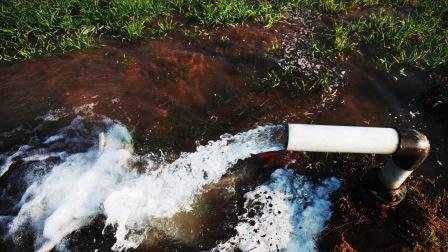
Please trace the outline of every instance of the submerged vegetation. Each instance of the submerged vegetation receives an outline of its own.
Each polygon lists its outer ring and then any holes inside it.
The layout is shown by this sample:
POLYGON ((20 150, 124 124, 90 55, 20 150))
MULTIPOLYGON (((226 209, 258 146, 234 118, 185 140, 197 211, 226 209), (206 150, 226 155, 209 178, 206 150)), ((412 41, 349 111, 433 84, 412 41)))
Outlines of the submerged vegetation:
POLYGON ((311 93, 309 92, 320 91, 325 89, 330 86, 332 74, 328 72, 322 72, 313 80, 304 76, 302 77, 299 69, 292 67, 288 67, 284 68, 280 67, 276 67, 268 72, 265 77, 258 82, 254 82, 251 86, 251 90, 257 92, 262 92, 270 88, 274 88, 279 87, 289 92, 291 96, 298 96, 311 93))
MULTIPOLYGON (((325 49, 340 52, 353 48, 358 45, 371 45, 378 49, 385 50, 384 54, 377 56, 389 69, 393 64, 414 66, 424 69, 434 69, 447 66, 448 50, 448 2, 443 0, 420 1, 406 0, 280 0, 276 1, 258 0, 253 1, 245 0, 178 0, 172 1, 150 0, 39 0, 33 1, 18 0, 0 2, 0 62, 20 61, 43 55, 48 55, 97 46, 100 39, 112 39, 131 42, 152 36, 165 37, 176 27, 172 15, 180 15, 202 27, 225 25, 248 20, 257 20, 269 26, 283 19, 288 12, 309 9, 329 17, 334 24, 333 31, 333 45, 325 49), (369 8, 368 14, 362 14, 357 18, 347 18, 353 13, 360 12, 359 7, 369 8)), ((275 44, 272 51, 278 50, 275 44)))
POLYGON ((238 0, 240 1, 224 0, 213 1, 205 0, 179 0, 173 1, 151 0, 39 0, 34 1, 18 0, 16 1, 0 2, 0 62, 6 62, 29 59, 36 56, 52 54, 56 52, 66 52, 70 50, 88 48, 97 45, 97 40, 103 38, 111 38, 126 41, 133 41, 141 39, 148 35, 155 35, 164 36, 175 27, 168 15, 179 14, 201 25, 206 26, 222 25, 255 18, 269 25, 280 19, 280 10, 283 5, 264 0, 256 1, 238 0), (166 17, 162 22, 155 20, 161 17, 166 17), (153 21, 157 21, 153 27, 153 21), (148 34, 146 28, 150 28, 148 34))
MULTIPOLYGON (((302 40, 302 49, 307 52, 309 61, 320 57, 325 61, 345 54, 356 48, 368 51, 388 71, 404 71, 405 66, 445 75, 448 64, 448 1, 442 0, 419 1, 413 0, 284 0, 175 0, 171 1, 157 0, 33 0, 0 1, 0 64, 27 60, 41 56, 46 56, 99 46, 105 41, 115 40, 130 43, 154 37, 159 38, 167 37, 174 30, 180 31, 188 43, 211 39, 215 27, 229 25, 249 21, 254 21, 264 24, 268 29, 273 25, 308 10, 315 17, 327 20, 325 31, 313 28, 302 40)), ((305 77, 299 68, 278 67, 268 71, 261 80, 251 86, 253 91, 260 92, 270 88, 283 88, 291 94, 301 95, 324 90, 334 81, 335 76, 324 69, 311 77, 305 77)), ((446 107, 448 82, 439 82, 430 99, 431 107, 446 107)), ((267 45, 266 53, 276 58, 282 58, 283 50, 280 39, 276 38, 267 45)), ((121 69, 130 65, 128 58, 124 57, 117 64, 121 69)), ((223 47, 231 43, 225 35, 220 41, 223 47)), ((334 61, 327 65, 334 65, 334 61)))

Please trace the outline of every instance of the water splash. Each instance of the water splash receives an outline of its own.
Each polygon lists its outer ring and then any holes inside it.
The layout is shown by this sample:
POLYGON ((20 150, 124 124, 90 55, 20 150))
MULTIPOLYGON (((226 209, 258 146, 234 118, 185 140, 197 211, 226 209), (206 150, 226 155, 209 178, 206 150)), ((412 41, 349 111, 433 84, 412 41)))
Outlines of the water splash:
POLYGON ((24 146, 19 147, 19 149, 11 155, 7 156, 4 160, 1 166, 0 167, 0 177, 2 177, 7 171, 8 173, 9 168, 15 163, 15 159, 20 156, 24 154, 26 150, 27 150, 31 147, 27 145, 22 145, 24 146))
POLYGON ((340 187, 340 182, 334 178, 327 178, 318 186, 309 181, 303 176, 294 174, 292 170, 278 169, 271 175, 270 181, 245 194, 246 199, 244 206, 247 212, 239 217, 240 223, 235 227, 237 235, 218 245, 213 251, 235 251, 236 249, 244 251, 316 251, 316 240, 325 227, 325 222, 331 218, 331 203, 328 196, 340 187))
POLYGON ((21 207, 19 212, 10 225, 9 233, 16 239, 20 239, 20 232, 30 226, 36 235, 35 248, 41 251, 46 251, 50 250, 71 232, 89 223, 92 218, 101 213, 101 203, 107 197, 109 188, 113 188, 125 174, 124 168, 132 153, 127 146, 113 136, 118 134, 124 138, 131 139, 128 131, 122 125, 113 125, 109 131, 107 149, 101 153, 93 148, 87 152, 73 154, 67 157, 64 162, 52 168, 50 173, 42 179, 38 179, 28 187, 20 202, 21 207))
MULTIPOLYGON (((101 149, 97 144, 85 152, 80 152, 64 155, 60 154, 61 163, 49 168, 50 172, 41 177, 31 176, 29 185, 19 203, 20 211, 9 225, 9 234, 16 242, 21 243, 22 233, 31 229, 35 236, 35 249, 43 251, 49 250, 61 243, 62 239, 72 232, 87 224, 96 216, 102 214, 106 216, 106 224, 115 226, 116 230, 115 234, 116 242, 112 249, 119 250, 138 247, 146 236, 146 232, 151 225, 151 221, 160 218, 168 218, 181 211, 191 210, 191 205, 195 197, 205 185, 217 182, 238 160, 246 158, 255 153, 282 149, 282 145, 270 140, 270 135, 281 126, 261 127, 232 136, 227 134, 222 136, 220 140, 210 142, 204 146, 199 146, 194 153, 182 153, 178 159, 171 163, 148 162, 150 172, 142 174, 132 168, 132 160, 140 158, 132 151, 132 139, 128 131, 122 124, 110 123, 109 129, 101 141, 101 149)), ((43 140, 46 144, 56 144, 63 139, 63 132, 43 140)), ((46 156, 31 157, 20 152, 22 160, 35 160, 45 162, 46 156)))
POLYGON ((189 211, 195 195, 199 193, 205 185, 218 182, 228 169, 234 166, 238 160, 248 158, 251 154, 256 153, 281 149, 282 145, 272 142, 270 136, 280 126, 265 126, 232 136, 228 134, 223 135, 219 141, 211 141, 205 146, 199 146, 194 153, 182 153, 179 158, 172 163, 163 165, 158 170, 158 176, 138 176, 119 186, 116 190, 112 191, 104 203, 104 207, 107 218, 106 223, 116 225, 117 229, 115 235, 117 241, 113 247, 114 250, 119 250, 137 247, 145 237, 142 235, 147 227, 141 223, 147 223, 148 218, 168 218, 181 211, 189 211))

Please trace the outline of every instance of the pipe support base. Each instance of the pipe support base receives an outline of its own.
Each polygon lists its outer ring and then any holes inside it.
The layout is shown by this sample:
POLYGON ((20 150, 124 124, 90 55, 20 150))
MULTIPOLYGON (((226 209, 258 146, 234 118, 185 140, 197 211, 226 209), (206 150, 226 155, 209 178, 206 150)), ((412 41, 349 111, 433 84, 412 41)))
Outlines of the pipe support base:
POLYGON ((407 189, 404 185, 399 188, 395 189, 386 188, 379 179, 378 175, 380 174, 381 170, 380 168, 370 168, 367 172, 363 180, 361 191, 362 200, 366 203, 373 206, 380 207, 392 207, 400 203, 405 197, 407 192, 407 189))

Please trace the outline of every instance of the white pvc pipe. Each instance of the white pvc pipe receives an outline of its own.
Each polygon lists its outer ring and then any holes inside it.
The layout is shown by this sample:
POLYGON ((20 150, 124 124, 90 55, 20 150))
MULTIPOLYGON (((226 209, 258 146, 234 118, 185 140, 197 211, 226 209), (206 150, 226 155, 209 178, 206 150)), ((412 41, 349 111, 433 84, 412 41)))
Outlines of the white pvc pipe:
POLYGON ((287 150, 297 151, 318 152, 360 153, 383 154, 392 154, 397 150, 399 143, 399 134, 395 129, 391 128, 366 127, 348 126, 309 125, 304 124, 288 124, 288 141, 287 150))

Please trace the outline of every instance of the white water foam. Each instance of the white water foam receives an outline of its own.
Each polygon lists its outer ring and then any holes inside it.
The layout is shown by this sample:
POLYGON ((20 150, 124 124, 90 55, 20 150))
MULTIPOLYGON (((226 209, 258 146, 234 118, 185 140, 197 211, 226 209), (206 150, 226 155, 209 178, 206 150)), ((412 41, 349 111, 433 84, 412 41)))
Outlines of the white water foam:
POLYGON ((271 176, 270 181, 245 194, 246 200, 244 206, 247 212, 239 217, 240 223, 235 227, 237 235, 218 245, 213 251, 233 251, 237 249, 244 251, 316 251, 316 240, 325 227, 325 223, 331 216, 331 203, 328 196, 340 186, 338 179, 332 178, 324 180, 321 185, 317 186, 302 176, 293 174, 292 170, 278 169, 271 176))
POLYGON ((31 146, 26 145, 22 145, 24 146, 19 147, 19 149, 11 155, 7 156, 4 161, 0 167, 0 177, 2 177, 9 169, 15 162, 15 159, 25 153, 30 147, 31 146))
POLYGON ((66 111, 66 109, 62 107, 63 108, 60 108, 48 111, 45 115, 40 116, 36 117, 36 119, 40 119, 44 121, 51 122, 57 121, 64 117, 65 117, 69 114, 66 111))
MULTIPOLYGON (((223 135, 220 140, 210 142, 205 146, 199 146, 194 153, 182 153, 178 159, 172 163, 147 162, 155 167, 146 168, 152 173, 141 174, 131 169, 130 164, 137 156, 133 154, 131 136, 125 127, 119 124, 113 124, 105 135, 101 150, 96 145, 86 152, 64 156, 63 162, 51 168, 49 173, 40 179, 34 177, 19 203, 20 211, 9 225, 9 234, 16 242, 21 243, 21 233, 31 228, 35 236, 35 250, 47 251, 61 243, 62 239, 75 230, 88 224, 96 215, 103 214, 107 217, 106 224, 116 226, 114 250, 123 250, 139 246, 146 236, 146 232, 151 225, 151 220, 159 218, 168 218, 181 211, 191 210, 191 205, 195 197, 205 185, 217 182, 238 160, 248 158, 251 154, 282 149, 281 145, 270 142, 270 136, 279 126, 261 127, 235 135, 223 135)), ((45 160, 44 155, 39 158, 29 158, 33 160, 45 160)), ((52 143, 55 138, 50 137, 48 143, 52 143)))

